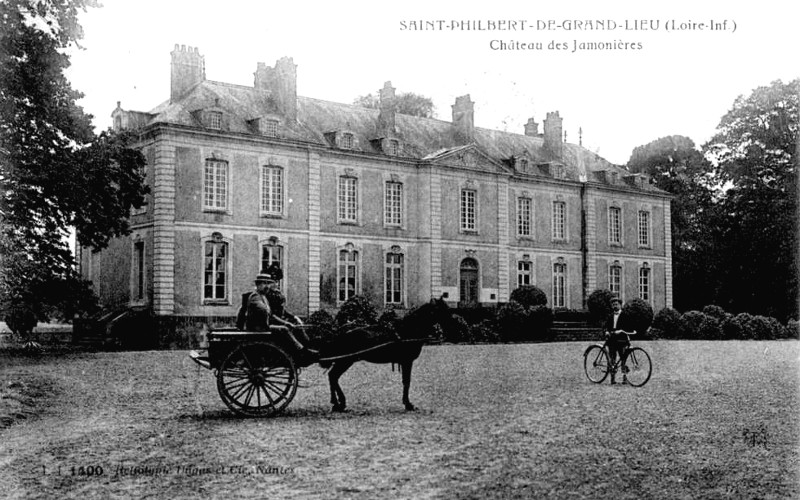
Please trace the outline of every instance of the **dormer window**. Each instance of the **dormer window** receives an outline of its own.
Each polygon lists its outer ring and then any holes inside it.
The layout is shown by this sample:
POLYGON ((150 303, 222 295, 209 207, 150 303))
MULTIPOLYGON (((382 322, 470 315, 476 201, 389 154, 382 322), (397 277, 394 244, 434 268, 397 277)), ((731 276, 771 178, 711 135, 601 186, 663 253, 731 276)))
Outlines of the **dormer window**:
POLYGON ((391 156, 397 156, 399 155, 400 147, 399 141, 394 139, 392 139, 387 141, 387 154, 391 156))
POLYGON ((268 120, 263 120, 263 128, 262 132, 265 136, 272 137, 278 137, 278 128, 279 124, 277 120, 266 119, 268 120))
POLYGON ((346 132, 341 134, 341 137, 339 146, 343 149, 354 149, 354 138, 352 133, 346 132))
POLYGON ((215 130, 220 130, 222 127, 222 113, 214 111, 215 112, 208 112, 207 117, 208 115, 208 128, 215 130))
POLYGON ((518 169, 524 171, 528 169, 529 163, 528 159, 526 158, 519 158, 518 157, 517 162, 518 169))

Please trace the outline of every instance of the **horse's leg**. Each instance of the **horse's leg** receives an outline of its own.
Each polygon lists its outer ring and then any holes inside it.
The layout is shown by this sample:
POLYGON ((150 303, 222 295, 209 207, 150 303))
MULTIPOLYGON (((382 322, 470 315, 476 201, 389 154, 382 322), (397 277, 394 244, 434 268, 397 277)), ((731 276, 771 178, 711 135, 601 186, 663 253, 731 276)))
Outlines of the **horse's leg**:
POLYGON ((412 411, 416 410, 415 406, 410 402, 409 397, 409 392, 413 362, 415 360, 411 359, 412 360, 404 361, 400 364, 401 368, 403 387, 403 403, 407 411, 412 411))
POLYGON ((328 373, 331 396, 332 411, 337 412, 343 412, 346 408, 346 401, 345 396, 340 386, 338 381, 341 375, 345 373, 352 365, 354 361, 344 361, 340 360, 333 363, 328 373))

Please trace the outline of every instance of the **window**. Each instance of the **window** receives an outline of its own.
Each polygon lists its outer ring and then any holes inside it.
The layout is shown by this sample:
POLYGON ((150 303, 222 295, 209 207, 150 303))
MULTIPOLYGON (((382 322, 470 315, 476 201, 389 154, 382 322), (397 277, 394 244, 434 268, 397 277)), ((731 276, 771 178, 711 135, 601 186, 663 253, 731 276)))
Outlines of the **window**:
POLYGON ((342 133, 340 141, 340 147, 343 149, 354 149, 354 138, 352 133, 342 133))
POLYGON ((516 163, 517 163, 518 170, 525 171, 527 171, 529 166, 529 160, 526 158, 518 158, 516 163))
POLYGON ((133 265, 134 277, 133 290, 132 297, 134 301, 143 301, 145 297, 145 253, 144 255, 145 249, 144 242, 138 241, 134 243, 133 265))
POLYGON ((270 137, 278 137, 278 128, 279 122, 276 120, 265 120, 263 126, 263 134, 270 137))
POLYGON ((206 301, 227 301, 227 288, 226 284, 227 276, 228 252, 228 244, 219 238, 214 238, 213 240, 205 242, 204 265, 204 287, 203 296, 206 301))
POLYGON ((401 226, 403 222, 402 214, 403 192, 403 184, 398 182, 385 182, 385 189, 384 218, 384 224, 390 226, 401 226))
POLYGON ((282 215, 284 207, 283 196, 283 168, 276 166, 263 166, 261 180, 261 210, 262 214, 277 215, 282 215))
POLYGON ((401 253, 387 253, 385 265, 385 300, 386 304, 402 305, 404 301, 403 292, 404 272, 403 274, 404 260, 404 255, 401 253))
POLYGON ((517 232, 518 236, 530 237, 532 234, 532 199, 523 197, 517 199, 517 232))
POLYGON ((528 260, 522 260, 518 262, 518 266, 517 283, 518 287, 532 284, 532 262, 528 260))
POLYGON ((647 263, 644 263, 642 267, 639 270, 639 298, 645 301, 650 301, 650 269, 647 263))
POLYGON ((642 210, 638 212, 638 245, 641 247, 650 247, 650 212, 642 210))
POLYGON ((204 193, 203 197, 204 209, 209 210, 223 210, 227 209, 228 162, 213 160, 206 160, 204 176, 204 193))
POLYGON ((476 190, 465 189, 461 191, 461 231, 476 231, 476 190))
POLYGON ((556 262, 553 267, 553 307, 566 307, 566 264, 562 262, 556 262))
POLYGON ((358 292, 358 252, 352 249, 344 249, 339 251, 338 266, 338 297, 340 304, 355 296, 358 292))
POLYGON ((208 112, 208 126, 210 129, 219 130, 222 128, 222 112, 208 112))
MULTIPOLYGON (((274 264, 282 269, 284 268, 283 261, 283 247, 277 244, 277 239, 271 239, 269 242, 262 244, 261 248, 260 267, 260 272, 266 272, 269 267, 274 264)), ((282 286, 282 279, 280 283, 282 286)))
POLYGON ((562 201, 554 201, 552 211, 552 238, 555 240, 566 240, 566 203, 562 201))
POLYGON ((609 289, 614 297, 621 298, 621 285, 622 269, 620 265, 616 262, 609 267, 609 289))
POLYGON ((358 205, 357 188, 357 178, 345 176, 339 177, 338 200, 338 216, 340 222, 353 223, 357 222, 358 205))
POLYGON ((609 207, 608 213, 609 227, 609 243, 615 245, 621 245, 622 243, 621 239, 622 227, 622 219, 621 208, 617 207, 609 207))
POLYGON ((391 156, 398 156, 400 151, 399 141, 397 140, 391 140, 387 141, 387 154, 391 156))

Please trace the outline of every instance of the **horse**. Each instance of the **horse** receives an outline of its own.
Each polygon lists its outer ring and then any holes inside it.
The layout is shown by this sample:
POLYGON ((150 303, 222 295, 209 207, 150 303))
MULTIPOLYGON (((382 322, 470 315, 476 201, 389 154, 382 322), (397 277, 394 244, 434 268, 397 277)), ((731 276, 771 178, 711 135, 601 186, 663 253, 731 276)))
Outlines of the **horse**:
MULTIPOLYGON (((409 392, 413 363, 418 358, 425 343, 432 338, 440 338, 442 328, 447 328, 452 318, 447 304, 441 299, 434 299, 412 310, 397 322, 393 338, 374 348, 339 357, 331 361, 320 361, 322 368, 329 368, 328 374, 333 412, 343 412, 347 409, 345 395, 339 384, 339 379, 357 360, 380 364, 392 363, 400 366, 403 388, 402 401, 406 411, 413 411, 417 409, 409 399, 409 392)), ((383 332, 380 325, 369 325, 353 328, 346 332, 340 332, 341 338, 347 338, 348 333, 370 332, 392 336, 393 332, 383 332)))

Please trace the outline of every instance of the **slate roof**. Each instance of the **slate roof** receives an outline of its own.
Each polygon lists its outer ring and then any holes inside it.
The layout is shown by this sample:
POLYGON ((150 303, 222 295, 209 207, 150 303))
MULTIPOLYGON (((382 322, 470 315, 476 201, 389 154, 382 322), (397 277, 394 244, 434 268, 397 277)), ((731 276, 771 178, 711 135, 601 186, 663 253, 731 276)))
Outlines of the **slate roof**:
MULTIPOLYGON (((147 125, 165 123, 201 127, 194 111, 216 107, 224 110, 229 118, 227 127, 230 132, 249 134, 254 133, 248 121, 261 117, 282 116, 269 90, 206 80, 198 84, 175 102, 166 101, 149 112, 150 119, 147 125)), ((374 140, 379 138, 378 125, 380 110, 298 96, 297 101, 297 122, 281 124, 280 138, 334 147, 325 135, 335 131, 351 132, 357 140, 357 151, 370 154, 383 154, 374 140)), ((412 116, 396 113, 396 137, 403 142, 403 156, 427 161, 466 146, 456 136, 456 128, 450 121, 412 116)), ((508 164, 511 157, 526 155, 532 164, 542 164, 552 161, 545 151, 543 137, 474 127, 474 144, 496 162, 508 164)), ((631 173, 577 144, 564 143, 561 161, 565 166, 567 179, 592 181, 631 187, 623 180, 631 173), (609 176, 604 181, 597 172, 603 171, 617 172, 616 181, 609 176)), ((645 181, 638 186, 642 190, 665 193, 645 181)), ((543 170, 532 175, 549 175, 543 170)))

